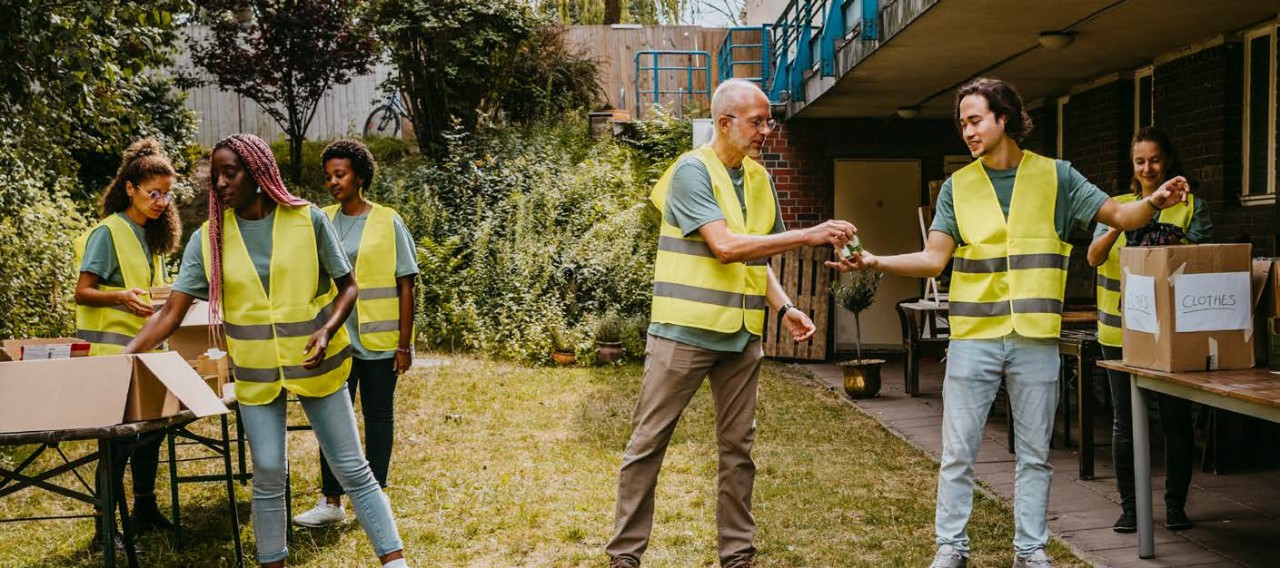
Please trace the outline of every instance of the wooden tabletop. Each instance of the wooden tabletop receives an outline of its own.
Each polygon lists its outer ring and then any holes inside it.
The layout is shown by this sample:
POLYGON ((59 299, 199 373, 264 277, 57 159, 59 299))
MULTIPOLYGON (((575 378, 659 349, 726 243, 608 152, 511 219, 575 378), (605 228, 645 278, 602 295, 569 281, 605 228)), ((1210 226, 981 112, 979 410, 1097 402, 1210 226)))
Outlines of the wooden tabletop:
POLYGON ((941 302, 925 301, 918 301, 914 302, 900 304, 901 307, 908 310, 917 311, 940 311, 945 312, 949 310, 949 303, 945 301, 941 302))
POLYGON ((1064 311, 1062 314, 1062 323, 1067 324, 1081 324, 1096 323, 1098 319, 1097 310, 1091 310, 1085 311, 1064 311))
POLYGON ((1098 361, 1099 366, 1114 370, 1157 379, 1186 387, 1269 407, 1280 408, 1280 373, 1274 373, 1266 369, 1252 368, 1254 369, 1187 372, 1169 372, 1125 366, 1118 360, 1098 361))
POLYGON ((198 418, 189 410, 184 410, 172 416, 149 420, 121 424, 99 428, 90 428, 36 431, 11 433, 0 433, 0 446, 40 443, 49 443, 67 441, 122 438, 160 429, 182 423, 192 422, 198 418))

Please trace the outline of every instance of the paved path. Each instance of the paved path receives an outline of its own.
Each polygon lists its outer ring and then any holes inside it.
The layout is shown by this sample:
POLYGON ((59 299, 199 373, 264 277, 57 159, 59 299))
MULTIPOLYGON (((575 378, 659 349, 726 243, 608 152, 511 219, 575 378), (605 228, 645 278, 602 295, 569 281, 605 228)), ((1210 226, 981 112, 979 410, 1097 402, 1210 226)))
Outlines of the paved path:
MULTIPOLYGON (((1051 460, 1055 470, 1049 513, 1051 531, 1071 546, 1080 557, 1099 566, 1125 567, 1186 566, 1203 567, 1280 566, 1280 470, 1218 476, 1195 471, 1187 510, 1196 525, 1193 529, 1174 533, 1163 528, 1163 462, 1158 453, 1153 458, 1156 530, 1155 535, 1157 559, 1138 560, 1136 534, 1117 534, 1109 528, 1120 512, 1109 445, 1110 414, 1095 418, 1097 448, 1095 481, 1078 480, 1077 448, 1061 449, 1061 437, 1056 435, 1051 460)), ((880 397, 853 403, 898 435, 938 459, 941 449, 941 396, 942 364, 928 363, 922 366, 920 395, 911 398, 903 392, 901 364, 889 363, 884 368, 884 385, 880 397)), ((1012 504, 1014 456, 1007 451, 1004 412, 993 412, 985 432, 974 474, 997 498, 1012 504)), ((802 365, 826 386, 842 390, 841 370, 833 364, 802 365)))

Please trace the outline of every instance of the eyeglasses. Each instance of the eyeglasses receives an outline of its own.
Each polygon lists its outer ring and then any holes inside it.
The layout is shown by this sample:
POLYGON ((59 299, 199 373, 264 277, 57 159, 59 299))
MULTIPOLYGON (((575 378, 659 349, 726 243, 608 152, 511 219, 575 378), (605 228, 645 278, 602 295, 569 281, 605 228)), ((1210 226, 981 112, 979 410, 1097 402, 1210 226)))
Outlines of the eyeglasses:
MULTIPOLYGON (((776 129, 779 124, 775 118, 757 117, 757 118, 750 120, 749 123, 754 129, 772 131, 776 129)), ((733 119, 737 119, 736 115, 728 114, 723 115, 733 119)))
POLYGON ((153 201, 158 201, 163 203, 167 203, 173 201, 174 195, 170 192, 162 192, 155 190, 147 192, 143 193, 153 201))

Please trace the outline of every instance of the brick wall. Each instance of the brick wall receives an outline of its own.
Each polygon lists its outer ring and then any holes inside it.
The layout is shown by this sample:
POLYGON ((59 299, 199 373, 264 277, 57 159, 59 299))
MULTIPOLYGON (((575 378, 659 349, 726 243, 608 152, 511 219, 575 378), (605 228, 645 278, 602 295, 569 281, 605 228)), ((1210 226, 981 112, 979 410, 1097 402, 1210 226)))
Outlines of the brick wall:
POLYGON ((1114 195, 1127 191, 1132 172, 1128 152, 1133 130, 1133 81, 1121 79, 1072 96, 1064 108, 1063 159, 1067 160, 1090 181, 1109 194, 1114 195))
POLYGON ((831 159, 827 155, 822 143, 823 135, 822 129, 806 125, 797 126, 798 120, 781 125, 769 135, 762 150, 763 164, 773 177, 785 225, 789 229, 811 227, 831 217, 834 207, 831 159))
POLYGON ((1050 101, 1039 107, 1028 111, 1032 120, 1033 128, 1021 144, 1023 148, 1044 156, 1057 157, 1057 110, 1056 101, 1050 101))
POLYGON ((1276 255, 1277 211, 1275 205, 1242 207, 1239 202, 1242 179, 1242 154, 1243 53, 1240 44, 1227 43, 1157 66, 1154 75, 1154 108, 1156 124, 1167 130, 1178 149, 1185 171, 1194 184, 1195 191, 1212 207, 1215 230, 1214 240, 1220 242, 1251 242, 1257 255, 1276 255))

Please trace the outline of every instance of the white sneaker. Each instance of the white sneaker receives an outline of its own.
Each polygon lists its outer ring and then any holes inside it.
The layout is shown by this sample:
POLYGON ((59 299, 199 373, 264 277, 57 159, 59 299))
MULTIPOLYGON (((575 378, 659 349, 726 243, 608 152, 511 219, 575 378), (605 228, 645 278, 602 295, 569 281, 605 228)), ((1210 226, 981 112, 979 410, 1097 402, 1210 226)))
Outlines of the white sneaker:
POLYGON ((967 567, 968 556, 949 545, 944 544, 938 547, 934 559, 928 568, 963 568, 967 567))
POLYGON ((1015 554, 1014 564, 1014 568, 1053 568, 1053 564, 1052 560, 1043 549, 1038 549, 1028 556, 1023 556, 1015 554))
POLYGON ((310 510, 298 515, 293 518, 293 523, 299 526, 311 528, 319 528, 339 524, 346 521, 346 514, 344 508, 340 505, 331 505, 322 495, 317 506, 310 510))

